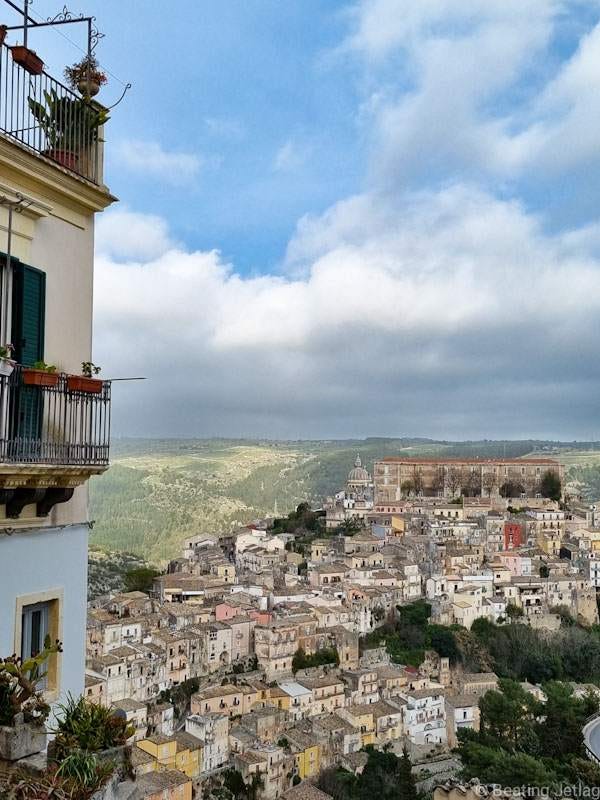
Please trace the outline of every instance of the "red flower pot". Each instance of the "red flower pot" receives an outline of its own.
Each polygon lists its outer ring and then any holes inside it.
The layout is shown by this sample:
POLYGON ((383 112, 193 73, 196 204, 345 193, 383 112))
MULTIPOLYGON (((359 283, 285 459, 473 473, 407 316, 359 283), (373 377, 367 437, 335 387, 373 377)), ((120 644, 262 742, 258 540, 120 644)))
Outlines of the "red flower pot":
POLYGON ((69 375, 67 378, 67 386, 68 390, 90 393, 100 393, 103 386, 103 380, 92 378, 88 378, 84 376, 77 376, 69 375))
POLYGON ((71 171, 77 171, 79 158, 79 155, 70 151, 55 149, 49 149, 44 151, 44 155, 60 164, 71 171))
POLYGON ((19 65, 28 72, 33 75, 40 75, 43 71, 44 63, 38 55, 32 50, 21 45, 17 45, 11 47, 13 61, 19 65))
POLYGON ((58 385, 59 377, 58 373, 51 373, 44 370, 40 370, 29 368, 25 368, 22 373, 23 379, 23 383, 26 385, 32 385, 46 387, 54 387, 58 385))

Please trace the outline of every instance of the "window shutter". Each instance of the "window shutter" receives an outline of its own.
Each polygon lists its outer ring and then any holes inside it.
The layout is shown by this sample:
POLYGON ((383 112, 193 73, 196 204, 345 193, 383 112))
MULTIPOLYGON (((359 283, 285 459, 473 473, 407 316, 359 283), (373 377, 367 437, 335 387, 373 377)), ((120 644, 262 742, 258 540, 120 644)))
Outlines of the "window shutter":
POLYGON ((14 269, 13 282, 13 342, 16 360, 26 366, 32 366, 35 362, 44 358, 45 299, 46 287, 46 276, 44 272, 21 263, 17 262, 14 269))

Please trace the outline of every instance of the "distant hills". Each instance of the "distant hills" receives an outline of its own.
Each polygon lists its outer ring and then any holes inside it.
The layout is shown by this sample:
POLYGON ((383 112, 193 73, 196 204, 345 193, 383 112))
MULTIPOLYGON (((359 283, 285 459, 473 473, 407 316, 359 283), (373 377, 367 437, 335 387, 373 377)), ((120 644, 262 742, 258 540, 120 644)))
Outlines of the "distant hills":
POLYGON ((496 457, 518 457, 533 453, 559 457, 570 466, 590 494, 600 487, 600 443, 569 443, 534 440, 516 441, 438 441, 421 438, 368 438, 363 440, 282 441, 209 439, 120 439, 113 442, 111 470, 90 481, 92 517, 96 522, 89 541, 97 548, 133 552, 152 562, 161 563, 179 554, 183 539, 191 533, 222 531, 260 517, 286 513, 303 500, 316 504, 342 486, 358 451, 369 470, 374 460, 389 455, 432 455, 496 457))

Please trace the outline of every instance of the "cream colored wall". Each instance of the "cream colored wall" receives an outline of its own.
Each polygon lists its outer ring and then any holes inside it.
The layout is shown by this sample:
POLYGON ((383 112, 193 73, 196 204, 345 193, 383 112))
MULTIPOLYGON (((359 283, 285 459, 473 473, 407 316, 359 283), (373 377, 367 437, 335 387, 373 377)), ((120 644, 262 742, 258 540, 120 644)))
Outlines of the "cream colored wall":
MULTIPOLYGON (((60 370, 79 374, 82 361, 90 359, 91 353, 93 287, 93 216, 71 215, 69 221, 61 216, 61 208, 55 208, 50 215, 36 219, 26 214, 13 214, 13 231, 12 254, 31 266, 46 272, 46 293, 45 362, 56 364, 60 370)), ((7 251, 7 210, 0 207, 0 250, 7 251)))
MULTIPOLYGON (((46 272, 46 301, 44 361, 57 366, 59 370, 79 374, 81 370, 81 362, 92 359, 94 210, 45 181, 37 180, 34 174, 2 168, 0 163, 0 183, 38 201, 44 207, 33 206, 22 213, 13 214, 12 254, 27 264, 46 272)), ((17 526, 36 524, 47 525, 77 523, 88 520, 88 486, 76 487, 72 501, 55 506, 46 522, 35 517, 35 506, 25 507, 17 526)), ((6 208, 0 207, 0 251, 6 252, 8 213, 6 208)), ((4 507, 0 507, 0 523, 4 516, 4 507)))

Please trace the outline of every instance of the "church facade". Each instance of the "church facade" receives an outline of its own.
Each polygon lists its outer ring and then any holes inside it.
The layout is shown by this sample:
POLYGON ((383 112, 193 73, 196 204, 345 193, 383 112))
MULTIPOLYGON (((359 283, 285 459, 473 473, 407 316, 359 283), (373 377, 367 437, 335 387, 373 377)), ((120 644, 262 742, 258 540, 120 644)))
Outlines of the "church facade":
POLYGON ((362 464, 360 454, 357 454, 353 467, 350 471, 346 483, 346 487, 338 492, 332 497, 327 498, 325 505, 326 517, 326 528, 336 528, 351 520, 362 521, 373 509, 373 482, 372 477, 368 471, 362 464))

